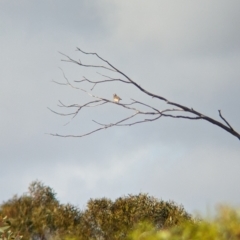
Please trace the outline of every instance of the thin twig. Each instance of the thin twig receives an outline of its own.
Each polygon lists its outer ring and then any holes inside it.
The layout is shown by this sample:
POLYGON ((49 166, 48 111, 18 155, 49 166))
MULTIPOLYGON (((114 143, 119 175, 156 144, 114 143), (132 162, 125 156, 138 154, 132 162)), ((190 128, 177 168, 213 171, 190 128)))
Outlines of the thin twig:
POLYGON ((221 112, 221 110, 217 110, 219 111, 219 115, 223 120, 230 128, 231 129, 234 131, 234 129, 232 127, 222 115, 221 112))

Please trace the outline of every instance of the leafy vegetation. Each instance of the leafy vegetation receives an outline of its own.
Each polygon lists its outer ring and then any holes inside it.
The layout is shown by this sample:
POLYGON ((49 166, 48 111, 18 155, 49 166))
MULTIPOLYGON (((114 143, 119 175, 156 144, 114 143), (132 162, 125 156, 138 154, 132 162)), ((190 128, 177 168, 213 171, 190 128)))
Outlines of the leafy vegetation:
POLYGON ((185 220, 191 220, 190 215, 186 213, 182 206, 178 206, 173 202, 168 202, 160 201, 156 198, 150 197, 146 194, 140 194, 138 195, 130 195, 116 199, 114 202, 105 198, 95 200, 91 199, 88 203, 87 208, 82 217, 82 223, 87 230, 88 228, 87 235, 83 235, 88 239, 92 238, 96 239, 100 238, 105 239, 124 239, 129 231, 138 223, 144 221, 150 222, 158 229, 174 226, 185 220))
POLYGON ((23 195, 19 197, 15 196, 11 199, 1 205, 0 216, 8 216, 9 220, 11 223, 11 229, 15 232, 21 233, 24 237, 24 239, 34 238, 41 239, 45 239, 49 236, 55 236, 60 234, 62 235, 75 233, 77 231, 80 220, 81 214, 79 210, 75 207, 69 204, 65 205, 59 203, 54 192, 51 188, 46 186, 39 182, 34 182, 30 184, 28 193, 23 195))
POLYGON ((185 240, 204 239, 217 239, 221 240, 232 239, 240 239, 240 212, 231 208, 223 207, 219 208, 218 214, 212 221, 196 220, 187 213, 182 206, 178 206, 173 202, 167 202, 151 197, 146 194, 132 195, 121 197, 113 201, 107 198, 95 199, 89 199, 86 209, 81 211, 76 207, 70 204, 60 204, 53 189, 37 181, 30 184, 28 192, 20 197, 16 196, 0 205, 0 240, 20 239, 45 240, 55 239, 72 240, 98 239, 105 240, 125 239, 128 240, 174 240, 181 239, 185 240))
POLYGON ((217 215, 212 221, 203 220, 196 222, 184 222, 176 226, 167 229, 157 230, 151 224, 145 223, 140 223, 128 236, 129 240, 165 240, 198 240, 202 239, 213 240, 240 240, 240 212, 229 207, 223 206, 218 209, 217 215))
POLYGON ((90 199, 87 204, 87 208, 83 211, 70 204, 65 205, 59 203, 53 190, 49 187, 37 181, 30 184, 28 193, 24 194, 20 197, 16 196, 1 205, 0 216, 8 216, 11 223, 11 229, 15 232, 20 233, 26 239, 32 238, 35 239, 47 239, 50 237, 77 237, 79 239, 125 239, 129 231, 138 223, 142 221, 147 221, 151 223, 158 229, 177 225, 184 220, 191 220, 191 216, 185 212, 182 206, 178 206, 173 202, 165 202, 149 196, 147 194, 131 195, 119 198, 114 201, 105 198, 99 199, 90 199))
POLYGON ((11 224, 7 217, 7 216, 3 217, 0 217, 0 240, 5 240, 16 239, 20 240, 22 237, 22 236, 18 234, 14 234, 14 233, 10 228, 11 224))

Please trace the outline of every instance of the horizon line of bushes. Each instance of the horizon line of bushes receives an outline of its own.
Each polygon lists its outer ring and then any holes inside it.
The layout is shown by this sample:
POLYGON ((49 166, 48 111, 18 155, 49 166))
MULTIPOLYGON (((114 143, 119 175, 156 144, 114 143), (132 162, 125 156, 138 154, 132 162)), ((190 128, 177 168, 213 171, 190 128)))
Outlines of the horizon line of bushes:
POLYGON ((164 239, 168 240, 181 239, 240 239, 240 212, 231 208, 221 207, 215 220, 210 221, 202 220, 195 218, 185 211, 182 205, 178 205, 172 201, 165 201, 152 197, 147 194, 129 195, 117 198, 114 202, 109 198, 91 199, 88 201, 86 209, 82 210, 71 204, 62 204, 57 200, 56 195, 52 188, 45 186, 42 182, 34 181, 29 185, 28 192, 20 196, 15 195, 14 197, 4 202, 0 206, 0 240, 9 239, 54 240, 52 239, 77 240, 94 239, 99 240, 142 239, 150 239, 157 240, 164 239))

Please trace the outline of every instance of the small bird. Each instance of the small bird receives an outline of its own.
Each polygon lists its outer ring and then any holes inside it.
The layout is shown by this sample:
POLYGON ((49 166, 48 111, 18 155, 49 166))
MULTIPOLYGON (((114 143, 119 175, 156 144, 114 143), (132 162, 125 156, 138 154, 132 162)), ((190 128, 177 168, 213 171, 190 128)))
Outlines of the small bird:
POLYGON ((120 100, 122 100, 120 97, 115 94, 113 94, 113 101, 119 103, 120 100))

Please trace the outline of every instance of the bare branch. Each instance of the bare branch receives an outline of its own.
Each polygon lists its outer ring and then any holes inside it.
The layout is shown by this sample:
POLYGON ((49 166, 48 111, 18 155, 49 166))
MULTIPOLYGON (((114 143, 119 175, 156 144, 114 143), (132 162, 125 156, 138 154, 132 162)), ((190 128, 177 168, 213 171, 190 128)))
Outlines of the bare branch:
POLYGON ((114 69, 99 65, 92 65, 82 64, 80 60, 78 61, 75 60, 64 54, 60 52, 59 52, 60 54, 68 58, 68 60, 63 60, 61 61, 67 62, 74 63, 84 67, 97 68, 101 68, 111 71, 115 72, 115 71, 114 69))
POLYGON ((101 56, 94 52, 86 52, 77 47, 77 51, 78 51, 85 55, 93 55, 104 64, 102 65, 84 64, 79 60, 77 61, 62 53, 59 53, 67 58, 61 61, 77 64, 82 67, 93 68, 100 68, 100 69, 113 72, 121 77, 113 77, 103 74, 97 72, 103 79, 95 81, 89 79, 85 77, 81 80, 74 80, 74 83, 80 84, 86 82, 92 85, 91 90, 94 90, 95 86, 99 84, 105 84, 117 82, 124 84, 131 84, 143 93, 152 98, 158 99, 175 108, 171 108, 159 109, 143 102, 131 99, 132 102, 119 103, 119 99, 116 101, 110 100, 96 95, 78 86, 74 86, 68 79, 62 69, 61 70, 64 78, 66 82, 64 83, 53 81, 54 83, 65 86, 69 86, 74 89, 82 91, 90 97, 96 99, 82 105, 78 104, 65 105, 60 101, 58 106, 64 108, 77 108, 73 113, 59 113, 49 108, 50 111, 61 116, 72 116, 72 119, 76 117, 82 108, 96 107, 108 104, 114 104, 118 107, 122 107, 129 111, 134 112, 128 117, 120 120, 114 123, 108 123, 104 124, 94 120, 92 121, 102 127, 81 135, 69 135, 49 134, 53 136, 64 137, 83 137, 107 128, 121 126, 130 126, 142 123, 156 121, 162 117, 179 118, 191 120, 205 120, 219 127, 236 137, 240 140, 240 134, 234 130, 227 120, 222 115, 220 110, 218 110, 220 118, 224 121, 224 124, 193 109, 178 103, 172 102, 161 96, 150 92, 143 88, 139 84, 117 68, 108 61, 102 58, 101 56), (137 116, 145 116, 150 114, 154 118, 144 118, 141 120, 130 122, 128 120, 132 120, 137 116), (149 111, 142 110, 145 106, 149 111))
POLYGON ((85 52, 79 48, 77 48, 77 50, 87 55, 94 55, 101 60, 111 67, 111 69, 114 69, 115 71, 116 72, 123 76, 127 79, 140 90, 150 96, 153 97, 157 98, 161 100, 167 101, 168 100, 158 95, 154 94, 151 93, 144 89, 138 84, 125 74, 119 70, 111 64, 106 60, 105 60, 96 53, 89 53, 85 52))
POLYGON ((219 115, 229 127, 231 129, 234 131, 234 130, 224 117, 222 116, 221 111, 222 110, 217 110, 219 111, 219 115))
POLYGON ((115 79, 113 78, 109 80, 110 79, 106 80, 96 81, 92 81, 86 78, 86 77, 82 77, 85 79, 81 80, 75 80, 74 82, 80 83, 83 82, 88 82, 93 84, 93 87, 90 89, 93 90, 97 84, 110 82, 119 81, 124 83, 128 83, 129 84, 130 82, 120 79, 115 79))
POLYGON ((139 114, 137 111, 136 113, 128 117, 116 122, 117 123, 103 124, 102 124, 94 120, 92 121, 100 125, 105 127, 106 128, 115 126, 119 126, 119 124, 128 120, 134 117, 139 114))
POLYGON ((157 116, 156 118, 150 119, 145 119, 141 121, 137 121, 132 123, 126 124, 119 124, 116 126, 130 126, 142 123, 145 123, 155 121, 159 119, 162 115, 157 116))
POLYGON ((58 115, 64 116, 68 116, 76 114, 74 113, 67 113, 69 114, 64 113, 60 113, 53 110, 48 107, 49 110, 54 113, 58 115))

